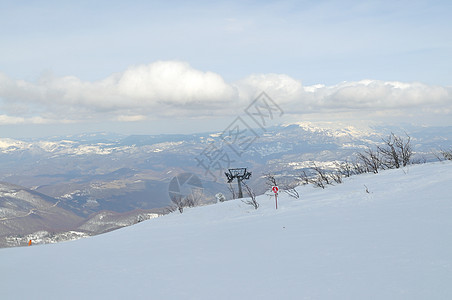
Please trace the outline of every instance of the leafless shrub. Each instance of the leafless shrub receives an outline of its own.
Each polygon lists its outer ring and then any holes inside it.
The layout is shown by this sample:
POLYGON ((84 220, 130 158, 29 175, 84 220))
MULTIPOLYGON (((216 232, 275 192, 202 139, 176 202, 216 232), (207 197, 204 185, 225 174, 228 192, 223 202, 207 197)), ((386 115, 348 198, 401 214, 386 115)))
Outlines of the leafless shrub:
POLYGON ((162 214, 169 214, 177 210, 178 210, 178 208, 176 204, 171 200, 171 203, 165 207, 162 208, 162 214))
POLYGON ((325 183, 320 176, 316 176, 315 178, 310 181, 314 186, 319 187, 323 189, 325 189, 325 183))
POLYGON ((266 180, 266 186, 270 189, 274 186, 280 186, 281 190, 288 194, 290 196, 297 199, 299 198, 299 194, 296 190, 295 187, 297 186, 297 182, 289 182, 291 183, 283 182, 282 184, 278 185, 278 183, 275 177, 272 173, 266 173, 265 172, 264 177, 266 180))
POLYGON ((296 186, 297 186, 296 182, 291 182, 293 183, 284 184, 282 188, 283 191, 291 197, 298 199, 300 196, 297 190, 296 191, 296 186))
POLYGON ((354 176, 355 175, 363 174, 368 172, 368 169, 362 164, 357 161, 356 161, 352 163, 352 168, 354 176))
POLYGON ((326 184, 331 184, 332 181, 330 177, 325 170, 321 168, 314 163, 312 167, 311 168, 317 175, 317 179, 320 179, 315 181, 322 181, 326 184))
POLYGON ((379 169, 383 168, 382 167, 380 151, 375 151, 370 148, 369 148, 362 153, 357 153, 358 161, 366 168, 367 172, 372 172, 376 174, 378 173, 379 169))
POLYGON ((414 164, 425 164, 427 162, 427 158, 423 155, 420 156, 419 156, 416 158, 411 160, 411 163, 414 164))
MULTIPOLYGON (((203 193, 202 189, 192 189, 191 193, 190 194, 186 196, 179 194, 175 194, 171 196, 171 200, 176 209, 178 209, 180 213, 183 213, 184 208, 187 207, 194 207, 199 205, 201 201, 203 194, 203 193)), ((169 209, 173 208, 170 205, 169 209)))
POLYGON ((303 170, 300 175, 297 176, 298 180, 303 184, 301 185, 306 185, 310 183, 310 179, 308 175, 307 176, 306 171, 303 170))
POLYGON ((335 166, 338 173, 345 177, 349 177, 353 175, 354 175, 354 171, 353 164, 352 164, 347 161, 343 162, 335 162, 335 166))
POLYGON ((176 209, 178 209, 180 213, 183 213, 183 210, 186 205, 185 204, 185 197, 182 195, 173 195, 171 199, 176 209))
POLYGON ((433 152, 433 155, 439 160, 437 161, 452 160, 452 149, 450 150, 445 150, 441 149, 439 153, 435 152, 433 152))
POLYGON ((258 209, 259 205, 259 204, 256 199, 256 196, 254 192, 248 185, 243 182, 242 181, 243 187, 244 185, 245 190, 250 198, 249 200, 242 200, 242 202, 248 205, 250 205, 254 207, 254 209, 258 209))
POLYGON ((441 153, 433 152, 432 153, 436 158, 437 160, 441 162, 442 161, 445 159, 441 153))
POLYGON ((381 164, 386 168, 390 169, 404 167, 410 163, 411 158, 413 154, 413 150, 411 144, 411 137, 406 134, 407 138, 405 139, 392 133, 391 133, 388 138, 384 139, 383 138, 384 146, 378 146, 377 148, 380 153, 381 157, 381 164))
POLYGON ((167 206, 162 209, 162 213, 164 214, 168 214, 173 212, 177 210, 177 206, 173 204, 171 204, 167 206))
POLYGON ((328 174, 328 175, 334 182, 339 184, 342 183, 342 174, 337 171, 333 172, 328 174))
POLYGON ((406 141, 400 137, 396 137, 395 140, 395 144, 398 149, 399 155, 401 159, 403 167, 408 166, 406 165, 410 164, 413 153, 413 148, 411 144, 411 137, 407 134, 405 133, 406 137, 406 141))
POLYGON ((266 180, 265 185, 270 189, 274 186, 278 186, 277 181, 274 175, 275 174, 269 173, 263 173, 264 177, 266 180))
POLYGON ((342 176, 343 178, 341 171, 338 169, 331 171, 329 171, 325 170, 318 166, 314 163, 312 167, 310 168, 314 171, 314 175, 310 177, 307 176, 305 172, 303 175, 304 177, 303 179, 317 187, 319 187, 323 189, 328 185, 333 185, 333 183, 342 183, 342 176))
POLYGON ((452 160, 452 149, 450 150, 441 150, 441 152, 440 152, 444 160, 452 160))
POLYGON ((217 193, 216 195, 215 193, 215 196, 217 200, 217 202, 222 202, 226 201, 226 197, 221 193, 217 193))
POLYGON ((198 189, 192 189, 190 194, 185 197, 184 201, 184 205, 187 207, 194 207, 199 205, 200 204, 203 197, 203 193, 202 189, 198 189))

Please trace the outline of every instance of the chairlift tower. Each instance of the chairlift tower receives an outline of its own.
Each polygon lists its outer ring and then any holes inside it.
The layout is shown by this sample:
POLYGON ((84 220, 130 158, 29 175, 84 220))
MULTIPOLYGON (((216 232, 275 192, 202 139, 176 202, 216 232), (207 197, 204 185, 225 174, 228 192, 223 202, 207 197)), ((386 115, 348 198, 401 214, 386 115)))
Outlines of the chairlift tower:
POLYGON ((244 180, 248 180, 251 176, 251 172, 247 172, 247 168, 236 168, 232 169, 228 169, 229 173, 225 172, 225 174, 228 180, 227 182, 230 183, 236 178, 237 179, 238 187, 238 198, 243 198, 241 183, 244 180))

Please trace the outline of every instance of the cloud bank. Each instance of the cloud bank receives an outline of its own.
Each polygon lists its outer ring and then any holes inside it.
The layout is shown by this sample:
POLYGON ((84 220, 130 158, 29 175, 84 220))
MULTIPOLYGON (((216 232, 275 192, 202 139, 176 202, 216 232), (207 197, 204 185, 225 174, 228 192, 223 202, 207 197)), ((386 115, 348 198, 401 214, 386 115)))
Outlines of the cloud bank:
POLYGON ((176 61, 159 61, 146 65, 132 66, 122 72, 116 73, 102 80, 90 82, 71 76, 60 77, 43 76, 34 82, 10 79, 7 75, 0 73, 0 124, 25 124, 76 123, 90 121, 107 121, 130 122, 172 117, 183 118, 197 118, 221 116, 237 116, 260 92, 265 91, 288 114, 320 114, 324 113, 347 114, 355 114, 357 118, 367 115, 384 116, 439 118, 452 121, 452 87, 433 86, 415 82, 410 83, 393 81, 365 80, 354 82, 345 82, 330 86, 321 85, 303 86, 301 82, 284 74, 254 74, 235 82, 227 82, 218 74, 193 68, 188 63, 176 61))

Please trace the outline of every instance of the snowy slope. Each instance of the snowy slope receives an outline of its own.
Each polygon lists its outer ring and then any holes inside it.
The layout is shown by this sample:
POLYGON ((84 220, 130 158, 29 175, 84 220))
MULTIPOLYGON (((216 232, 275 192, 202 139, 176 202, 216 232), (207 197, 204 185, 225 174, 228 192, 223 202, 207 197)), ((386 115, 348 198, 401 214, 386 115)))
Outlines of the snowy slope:
POLYGON ((140 223, 133 226, 91 238, 57 244, 7 249, 0 249, 0 283, 1 299, 276 299, 452 299, 452 163, 437 163, 414 166, 401 170, 385 171, 377 175, 369 174, 352 177, 340 185, 323 190, 308 186, 300 188, 301 198, 297 200, 281 195, 278 211, 274 210, 274 199, 265 195, 258 198, 261 206, 257 211, 237 200, 186 210, 182 215, 177 213, 140 223))

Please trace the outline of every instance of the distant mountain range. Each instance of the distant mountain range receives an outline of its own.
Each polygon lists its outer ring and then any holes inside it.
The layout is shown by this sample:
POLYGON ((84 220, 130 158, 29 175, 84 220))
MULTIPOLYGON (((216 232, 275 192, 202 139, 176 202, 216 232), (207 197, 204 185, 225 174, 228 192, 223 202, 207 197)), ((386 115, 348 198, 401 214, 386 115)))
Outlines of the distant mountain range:
POLYGON ((358 128, 337 123, 318 124, 305 122, 262 129, 239 128, 234 131, 200 133, 189 135, 136 135, 126 136, 108 133, 94 133, 72 136, 22 140, 0 138, 0 180, 4 182, 0 186, 0 212, 3 219, 0 223, 0 237, 23 236, 40 231, 57 233, 75 229, 74 235, 95 234, 123 226, 165 211, 165 207, 171 203, 168 192, 168 185, 172 178, 182 173, 194 173, 200 178, 204 189, 202 203, 215 202, 215 194, 221 192, 229 198, 230 194, 224 173, 228 168, 247 167, 253 174, 248 184, 259 194, 265 192, 266 188, 262 174, 269 172, 281 176, 291 177, 314 164, 328 166, 334 161, 353 160, 355 153, 376 145, 391 132, 401 135, 407 134, 411 137, 417 158, 427 161, 436 159, 431 152, 452 147, 452 127, 437 127, 395 126, 358 128))

